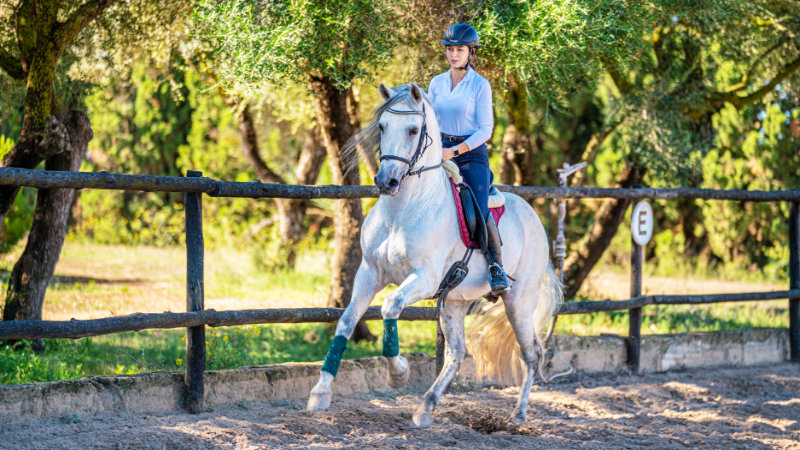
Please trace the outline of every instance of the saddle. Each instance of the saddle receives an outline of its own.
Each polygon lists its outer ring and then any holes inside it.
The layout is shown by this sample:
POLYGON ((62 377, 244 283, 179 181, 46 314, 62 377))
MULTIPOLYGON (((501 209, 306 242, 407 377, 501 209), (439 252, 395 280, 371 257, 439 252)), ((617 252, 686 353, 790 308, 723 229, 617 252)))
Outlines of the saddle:
MULTIPOLYGON (((486 224, 481 215, 479 206, 471 189, 464 182, 457 165, 453 162, 448 160, 442 164, 449 176, 454 199, 461 237, 467 249, 461 260, 453 263, 441 282, 434 297, 438 298, 437 305, 440 313, 444 306, 445 300, 449 292, 461 283, 468 273, 468 263, 473 251, 477 249, 487 251, 487 237, 486 224)), ((490 212, 497 224, 505 211, 505 197, 492 186, 489 199, 490 212)), ((489 295, 487 299, 492 302, 496 301, 497 297, 489 295)))
MULTIPOLYGON (((464 244, 467 248, 486 250, 486 225, 484 221, 478 219, 482 217, 474 194, 468 185, 464 184, 458 167, 453 161, 446 161, 443 165, 449 176, 454 198, 461 237, 464 244)), ((492 185, 489 198, 489 209, 497 225, 505 211, 505 197, 492 185)))

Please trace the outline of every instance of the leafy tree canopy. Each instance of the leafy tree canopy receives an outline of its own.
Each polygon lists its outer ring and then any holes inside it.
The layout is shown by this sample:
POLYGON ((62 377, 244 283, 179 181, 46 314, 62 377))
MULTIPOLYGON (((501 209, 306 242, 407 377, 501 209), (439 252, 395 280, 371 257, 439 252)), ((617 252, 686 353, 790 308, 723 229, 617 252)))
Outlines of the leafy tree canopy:
POLYGON ((354 80, 369 77, 371 69, 387 61, 396 42, 396 35, 389 26, 394 20, 394 14, 389 1, 373 0, 301 0, 279 1, 241 0, 226 1, 216 0, 201 0, 194 11, 194 17, 199 30, 198 35, 205 39, 213 49, 216 68, 222 85, 230 90, 247 94, 255 93, 267 80, 277 84, 289 80, 305 84, 309 75, 332 79, 339 90, 349 88, 354 80))

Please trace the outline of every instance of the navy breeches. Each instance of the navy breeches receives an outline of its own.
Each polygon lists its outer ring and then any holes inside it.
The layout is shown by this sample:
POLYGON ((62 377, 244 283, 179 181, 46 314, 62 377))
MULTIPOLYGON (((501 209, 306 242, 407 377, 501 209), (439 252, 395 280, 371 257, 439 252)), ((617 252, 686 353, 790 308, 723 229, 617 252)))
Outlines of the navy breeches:
MULTIPOLYGON (((489 167, 488 156, 487 150, 484 143, 482 145, 463 154, 456 156, 453 160, 458 166, 466 184, 470 187, 475 195, 477 201, 484 219, 487 220, 489 215, 488 201, 489 193, 493 180, 493 175, 489 167)), ((443 139, 443 148, 449 148, 457 145, 456 143, 443 139)))

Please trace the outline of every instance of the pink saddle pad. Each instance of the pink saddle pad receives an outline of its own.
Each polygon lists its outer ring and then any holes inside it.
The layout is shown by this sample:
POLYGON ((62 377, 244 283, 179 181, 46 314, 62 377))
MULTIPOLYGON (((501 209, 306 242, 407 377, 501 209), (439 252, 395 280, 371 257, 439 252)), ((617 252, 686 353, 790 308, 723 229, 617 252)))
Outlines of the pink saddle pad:
MULTIPOLYGON (((478 249, 478 244, 470 239, 469 233, 464 214, 463 206, 460 197, 458 193, 456 184, 451 179, 450 182, 454 199, 461 238, 465 246, 469 248, 478 249)), ((500 220, 505 211, 505 205, 495 208, 490 208, 490 212, 494 218, 495 222, 499 225, 500 220)))

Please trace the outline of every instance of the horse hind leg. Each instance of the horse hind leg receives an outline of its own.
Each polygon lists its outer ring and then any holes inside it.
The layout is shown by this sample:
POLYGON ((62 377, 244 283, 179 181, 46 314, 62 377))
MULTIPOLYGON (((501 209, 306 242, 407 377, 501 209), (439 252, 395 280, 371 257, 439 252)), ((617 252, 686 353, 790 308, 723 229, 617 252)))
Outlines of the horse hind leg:
POLYGON ((540 289, 538 284, 534 287, 529 287, 525 289, 516 289, 507 294, 504 300, 507 317, 513 330, 520 349, 520 356, 525 365, 525 374, 521 388, 519 398, 510 418, 516 423, 523 423, 526 419, 530 393, 533 382, 538 369, 537 342, 538 337, 534 317, 535 310, 540 297, 540 289))
POLYGON ((464 319, 470 303, 452 301, 447 303, 440 317, 440 322, 445 338, 446 346, 444 364, 442 370, 433 384, 425 394, 423 403, 415 412, 412 418, 412 428, 426 428, 432 424, 432 411, 439 402, 453 378, 458 371, 467 351, 464 326, 464 319))

